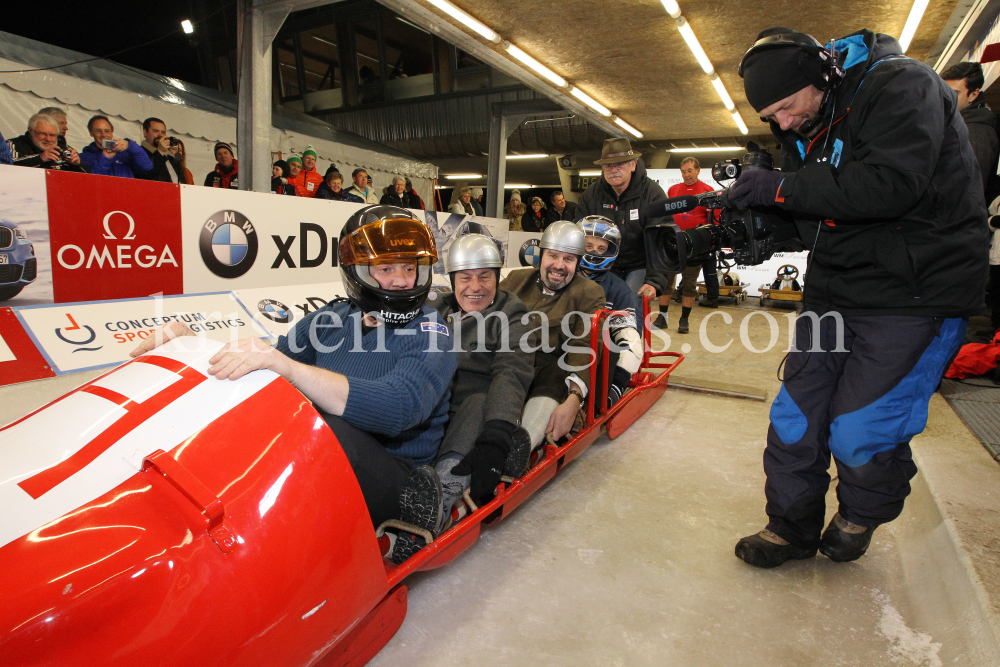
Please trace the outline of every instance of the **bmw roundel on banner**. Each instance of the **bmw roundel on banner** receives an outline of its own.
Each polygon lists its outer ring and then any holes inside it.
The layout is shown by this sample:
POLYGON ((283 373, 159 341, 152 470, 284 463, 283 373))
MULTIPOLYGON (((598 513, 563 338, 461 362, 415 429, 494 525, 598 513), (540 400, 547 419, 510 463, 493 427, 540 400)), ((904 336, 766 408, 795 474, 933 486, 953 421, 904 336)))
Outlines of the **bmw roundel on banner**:
POLYGON ((272 299, 264 299, 258 302, 258 309, 261 314, 274 322, 283 323, 289 323, 294 316, 290 308, 289 308, 279 301, 272 299))
POLYGON ((224 210, 214 214, 204 223, 199 241, 199 246, 202 258, 209 270, 217 276, 225 278, 237 278, 248 272, 253 265, 257 255, 258 247, 257 234, 251 222, 240 211, 224 210))
POLYGON ((531 267, 538 267, 541 257, 541 249, 539 245, 539 239, 530 239, 522 244, 519 253, 520 262, 522 266, 531 267))

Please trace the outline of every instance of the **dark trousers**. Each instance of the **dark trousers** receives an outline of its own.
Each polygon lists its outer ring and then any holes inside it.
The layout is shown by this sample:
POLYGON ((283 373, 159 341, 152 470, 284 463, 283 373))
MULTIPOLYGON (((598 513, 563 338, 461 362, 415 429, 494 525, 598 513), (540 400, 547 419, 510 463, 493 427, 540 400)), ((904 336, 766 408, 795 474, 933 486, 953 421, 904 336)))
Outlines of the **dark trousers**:
POLYGON ((399 499, 401 490, 414 466, 412 460, 392 455, 371 435, 354 427, 339 417, 320 411, 320 414, 334 433, 347 457, 356 476, 367 506, 374 528, 391 519, 399 519, 400 515, 399 499))
POLYGON ((711 253, 706 255, 703 261, 704 282, 706 286, 708 299, 718 299, 719 295, 719 287, 717 263, 717 257, 716 253, 711 253))
POLYGON ((926 426, 929 400, 964 338, 967 321, 957 318, 890 316, 843 317, 842 351, 837 351, 837 321, 831 314, 815 322, 815 313, 805 310, 796 321, 794 350, 788 354, 783 373, 785 380, 771 408, 771 420, 764 457, 766 510, 770 520, 767 528, 800 548, 817 548, 825 520, 825 498, 830 480, 828 472, 831 456, 837 465, 839 514, 851 523, 873 527, 897 518, 910 491, 909 480, 917 473, 908 442, 926 426))

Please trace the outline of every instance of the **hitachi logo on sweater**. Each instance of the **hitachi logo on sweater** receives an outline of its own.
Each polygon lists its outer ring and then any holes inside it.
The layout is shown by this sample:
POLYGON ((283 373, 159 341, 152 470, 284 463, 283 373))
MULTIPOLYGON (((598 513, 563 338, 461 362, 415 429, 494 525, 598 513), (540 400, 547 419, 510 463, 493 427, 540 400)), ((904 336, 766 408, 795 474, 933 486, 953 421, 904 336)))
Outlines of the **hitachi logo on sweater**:
POLYGON ((419 312, 419 308, 405 313, 399 313, 383 310, 379 312, 378 319, 384 322, 408 322, 413 319, 419 312))

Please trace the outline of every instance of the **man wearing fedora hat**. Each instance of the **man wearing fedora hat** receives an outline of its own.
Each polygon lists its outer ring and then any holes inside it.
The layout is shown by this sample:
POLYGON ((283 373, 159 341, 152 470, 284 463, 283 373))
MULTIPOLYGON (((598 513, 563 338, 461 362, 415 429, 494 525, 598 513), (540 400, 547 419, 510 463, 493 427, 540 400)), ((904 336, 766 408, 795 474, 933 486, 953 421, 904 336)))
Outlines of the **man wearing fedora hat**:
POLYGON ((634 293, 653 296, 662 289, 662 279, 655 276, 647 276, 645 247, 643 231, 646 226, 671 222, 668 216, 649 218, 641 212, 648 204, 667 197, 658 183, 647 177, 645 166, 641 160, 641 153, 633 150, 627 138, 609 138, 604 142, 600 159, 594 162, 602 168, 602 177, 587 189, 578 201, 575 214, 578 219, 591 215, 600 215, 611 219, 619 228, 622 238, 620 251, 612 272, 624 279, 634 293))

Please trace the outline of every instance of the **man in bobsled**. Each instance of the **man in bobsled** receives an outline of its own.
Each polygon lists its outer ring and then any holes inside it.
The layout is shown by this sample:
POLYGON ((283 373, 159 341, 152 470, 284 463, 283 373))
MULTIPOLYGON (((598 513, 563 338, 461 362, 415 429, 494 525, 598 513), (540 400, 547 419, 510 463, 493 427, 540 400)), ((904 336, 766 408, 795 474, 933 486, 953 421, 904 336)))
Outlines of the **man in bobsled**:
POLYGON ((596 284, 578 274, 578 262, 587 250, 584 231, 577 224, 567 221, 558 221, 546 228, 541 240, 542 255, 539 267, 512 271, 501 283, 500 288, 513 294, 531 310, 532 324, 541 334, 540 346, 535 353, 534 375, 523 414, 522 424, 531 436, 532 449, 537 448, 548 434, 556 441, 571 431, 589 390, 589 367, 592 362, 589 340, 591 316, 606 306, 605 292, 596 284))
POLYGON ((458 350, 458 368, 451 385, 450 418, 436 466, 445 493, 444 512, 448 516, 454 503, 469 489, 474 502, 481 505, 493 498, 502 475, 517 478, 526 471, 530 453, 530 436, 520 425, 522 408, 534 374, 534 355, 532 341, 537 339, 524 318, 528 309, 514 294, 498 289, 502 259, 495 239, 479 234, 468 234, 458 238, 451 247, 445 263, 454 291, 442 296, 435 305, 442 319, 448 322, 458 350), (525 350, 520 349, 522 340, 528 343, 525 350))
POLYGON ((578 224, 586 235, 585 254, 580 258, 580 274, 601 286, 605 293, 607 310, 624 311, 627 315, 608 318, 608 327, 614 347, 609 366, 611 378, 608 387, 608 407, 618 402, 627 390, 631 375, 640 369, 643 353, 643 344, 636 320, 636 298, 624 280, 611 272, 621 245, 621 235, 616 224, 604 216, 592 215, 579 219, 578 224))
MULTIPOLYGON (((394 206, 374 205, 359 209, 347 222, 340 233, 339 266, 349 299, 337 299, 302 319, 272 348, 267 340, 247 337, 223 349, 211 359, 209 373, 220 379, 237 379, 255 370, 269 369, 281 375, 309 398, 338 438, 357 478, 374 526, 395 518, 438 535, 443 524, 441 484, 433 467, 426 465, 434 461, 448 420, 449 388, 457 363, 447 327, 426 303, 438 250, 427 227, 406 210, 394 206)), ((131 355, 137 356, 172 338, 193 333, 183 323, 172 323, 144 341, 131 355)))

